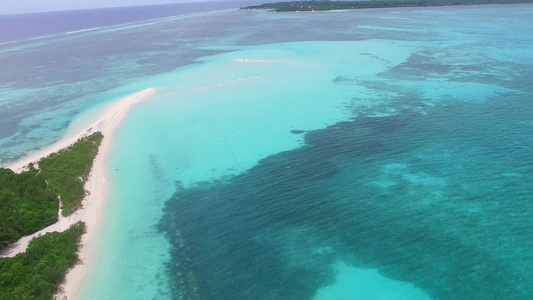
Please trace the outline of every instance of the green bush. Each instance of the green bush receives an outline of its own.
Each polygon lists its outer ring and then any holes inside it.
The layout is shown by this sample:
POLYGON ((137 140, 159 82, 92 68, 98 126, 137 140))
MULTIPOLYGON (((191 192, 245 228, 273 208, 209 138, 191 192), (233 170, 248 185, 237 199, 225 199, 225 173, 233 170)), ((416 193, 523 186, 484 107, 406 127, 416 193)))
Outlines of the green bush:
POLYGON ((99 131, 87 137, 81 139, 71 146, 40 160, 38 163, 40 171, 39 175, 46 179, 51 190, 60 195, 63 209, 62 213, 65 217, 75 211, 81 204, 81 202, 85 195, 84 184, 87 180, 91 169, 94 158, 96 155, 103 136, 99 131))
POLYGON ((22 236, 31 234, 44 228, 56 222, 58 218, 58 195, 46 187, 46 182, 38 175, 38 171, 31 164, 28 170, 19 174, 14 173, 9 169, 0 169, 0 249, 8 245, 17 240, 22 236))
POLYGON ((39 169, 35 168, 33 164, 28 165, 27 170, 18 174, 9 169, 0 168, 0 250, 16 241, 21 237, 38 231, 56 222, 58 218, 58 197, 61 197, 63 208, 63 215, 71 214, 79 207, 85 195, 84 184, 88 178, 94 158, 103 137, 99 132, 81 139, 69 147, 42 159, 38 163, 39 169))
POLYGON ((0 300, 25 299, 53 299, 53 295, 58 291, 59 286, 64 279, 66 272, 78 262, 78 255, 77 253, 81 236, 85 231, 85 223, 78 222, 65 231, 49 233, 43 236, 33 239, 30 243, 25 253, 21 253, 12 258, 0 258, 0 300))

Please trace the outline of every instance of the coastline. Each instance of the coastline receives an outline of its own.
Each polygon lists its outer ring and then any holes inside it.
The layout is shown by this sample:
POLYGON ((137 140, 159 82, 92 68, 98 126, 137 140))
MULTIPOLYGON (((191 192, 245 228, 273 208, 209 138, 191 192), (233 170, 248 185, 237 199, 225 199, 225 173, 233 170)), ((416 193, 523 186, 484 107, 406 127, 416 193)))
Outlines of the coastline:
POLYGON ((77 299, 82 284, 88 273, 89 267, 96 254, 97 246, 97 238, 103 214, 101 213, 105 208, 108 196, 107 167, 107 163, 114 139, 114 134, 133 106, 147 99, 155 93, 156 88, 149 88, 122 98, 115 101, 107 106, 97 120, 90 125, 85 131, 85 134, 94 131, 100 131, 104 136, 97 155, 94 160, 92 169, 88 180, 86 183, 85 188, 89 193, 83 201, 83 208, 74 214, 80 215, 80 220, 86 223, 87 232, 82 237, 81 246, 78 252, 80 263, 67 272, 65 280, 58 295, 60 299, 77 299))
POLYGON ((85 184, 85 189, 88 193, 82 202, 82 207, 68 217, 62 217, 54 224, 32 235, 19 240, 14 248, 10 250, 8 256, 13 256, 25 250, 29 241, 35 236, 49 232, 66 230, 73 224, 79 221, 85 222, 87 231, 82 237, 81 245, 78 253, 81 262, 67 272, 65 280, 58 294, 60 299, 76 299, 81 286, 88 272, 89 266, 95 255, 97 236, 102 219, 102 211, 105 207, 108 194, 107 171, 107 162, 113 142, 115 131, 126 117, 133 106, 149 98, 157 91, 152 87, 116 100, 104 107, 99 115, 86 126, 53 144, 32 154, 27 157, 12 164, 9 168, 16 172, 21 172, 28 163, 39 161, 43 157, 67 147, 83 137, 99 131, 104 135, 103 139, 93 163, 89 178, 85 184))
POLYGON ((42 149, 38 150, 6 167, 9 168, 15 172, 21 172, 30 163, 36 163, 42 158, 67 147, 73 144, 79 139, 95 132, 100 131, 106 136, 106 132, 112 133, 124 118, 131 107, 132 106, 146 99, 155 93, 156 88, 152 87, 116 100, 104 107, 99 115, 95 119, 90 121, 88 125, 84 126, 79 130, 64 137, 55 143, 42 149), (111 132, 108 127, 113 127, 111 132), (118 124, 115 124, 118 118, 119 120, 118 124))

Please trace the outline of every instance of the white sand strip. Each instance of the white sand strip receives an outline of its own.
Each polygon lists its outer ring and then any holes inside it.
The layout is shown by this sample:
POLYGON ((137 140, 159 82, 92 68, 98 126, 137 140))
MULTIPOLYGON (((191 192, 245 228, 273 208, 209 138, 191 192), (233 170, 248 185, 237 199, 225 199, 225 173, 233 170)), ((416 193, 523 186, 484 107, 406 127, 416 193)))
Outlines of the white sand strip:
POLYGON ((80 220, 78 212, 76 212, 69 216, 65 217, 59 216, 59 221, 33 234, 23 237, 16 242, 12 244, 8 247, 1 250, 0 257, 13 257, 17 254, 21 253, 25 251, 30 241, 34 238, 45 234, 51 232, 62 232, 69 228, 73 224, 80 220))
POLYGON ((122 120, 129 110, 131 106, 136 104, 149 97, 155 92, 156 88, 149 88, 144 90, 117 100, 109 104, 104 108, 102 113, 89 125, 83 128, 79 131, 66 136, 57 142, 50 146, 32 153, 28 156, 12 164, 9 168, 16 172, 20 172, 30 163, 35 163, 42 158, 67 147, 71 145, 81 138, 95 132, 100 131, 106 136, 104 129, 108 127, 113 127, 109 123, 113 120, 118 118, 122 120))
POLYGON ((86 222, 87 232, 82 238, 82 246, 79 253, 82 263, 78 265, 67 274, 66 282, 63 287, 64 291, 59 299, 65 299, 64 295, 69 299, 77 299, 79 290, 86 276, 88 269, 96 254, 97 235, 102 219, 102 213, 108 198, 107 163, 114 138, 114 133, 128 114, 131 107, 152 96, 157 88, 149 88, 117 100, 107 105, 99 116, 86 127, 76 133, 62 139, 49 147, 32 154, 28 157, 12 165, 11 169, 15 171, 23 170, 25 166, 31 162, 37 162, 43 157, 67 147, 75 142, 80 138, 95 132, 100 131, 104 136, 97 155, 94 160, 92 169, 84 188, 89 192, 82 203, 82 207, 68 217, 62 218, 56 223, 29 237, 21 238, 9 252, 3 255, 13 256, 25 250, 29 241, 34 236, 48 232, 65 230, 78 221, 86 222))

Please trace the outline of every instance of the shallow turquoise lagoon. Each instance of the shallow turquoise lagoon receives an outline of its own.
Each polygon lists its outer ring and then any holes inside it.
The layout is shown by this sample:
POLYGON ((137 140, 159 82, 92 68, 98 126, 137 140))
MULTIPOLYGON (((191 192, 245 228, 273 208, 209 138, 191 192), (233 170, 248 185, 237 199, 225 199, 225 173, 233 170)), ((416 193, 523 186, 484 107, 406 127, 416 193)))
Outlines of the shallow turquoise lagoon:
POLYGON ((0 103, 15 103, 20 98, 47 108, 25 117, 29 104, 11 108, 21 113, 3 121, 14 130, 1 139, 4 161, 54 140, 109 100, 152 86, 160 88, 155 96, 135 107, 118 132, 109 167, 113 189, 103 228, 100 253, 82 292, 83 299, 519 299, 533 299, 533 155, 533 86, 529 77, 533 64, 533 5, 502 6, 367 10, 342 12, 283 14, 234 10, 208 13, 86 33, 68 40, 48 41, 48 46, 36 45, 17 52, 22 58, 41 48, 53 61, 54 50, 68 42, 83 60, 94 62, 82 73, 73 65, 44 64, 56 73, 28 87, 16 80, 4 85, 0 103), (35 94, 53 97, 58 93, 69 94, 48 107, 35 94))

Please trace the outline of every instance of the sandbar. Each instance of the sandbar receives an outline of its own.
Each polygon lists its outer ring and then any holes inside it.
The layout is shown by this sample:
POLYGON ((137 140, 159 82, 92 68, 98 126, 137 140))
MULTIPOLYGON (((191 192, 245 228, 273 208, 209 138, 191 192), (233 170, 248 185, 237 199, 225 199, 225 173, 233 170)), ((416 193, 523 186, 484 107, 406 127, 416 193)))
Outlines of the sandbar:
POLYGON ((280 60, 265 59, 261 59, 243 58, 236 58, 232 60, 236 62, 247 63, 252 63, 269 62, 275 62, 280 60))

